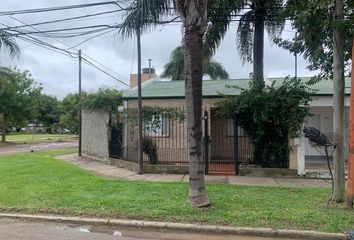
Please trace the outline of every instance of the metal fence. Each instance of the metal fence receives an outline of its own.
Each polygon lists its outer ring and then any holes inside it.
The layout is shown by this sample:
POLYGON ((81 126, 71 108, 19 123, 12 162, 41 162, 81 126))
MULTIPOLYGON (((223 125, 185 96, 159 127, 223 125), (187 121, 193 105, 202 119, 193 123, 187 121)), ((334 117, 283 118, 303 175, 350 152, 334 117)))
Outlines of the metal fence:
MULTIPOLYGON (((155 117, 149 122, 145 123, 143 127, 143 158, 144 164, 152 164, 169 165, 184 166, 188 166, 187 149, 187 133, 186 122, 175 118, 166 114, 162 114, 155 117)), ((129 123, 129 117, 126 117, 127 121, 125 124, 125 135, 124 154, 123 156, 125 160, 137 162, 138 140, 138 132, 136 124, 129 123)), ((183 107, 179 111, 184 112, 183 107)))
MULTIPOLYGON (((203 121, 203 152, 207 174, 228 174, 233 175, 237 174, 240 167, 260 167, 264 166, 264 162, 261 156, 262 147, 254 147, 249 138, 243 129, 237 125, 236 119, 229 119, 218 115, 216 110, 212 109, 204 112, 203 121)), ((151 122, 145 122, 143 136, 143 158, 144 164, 184 166, 188 166, 187 131, 186 121, 171 117, 167 114, 161 114, 151 119, 151 122)), ((126 115, 123 130, 120 132, 112 132, 111 155, 129 161, 137 163, 138 155, 138 132, 137 127, 126 115), (121 139, 114 143, 113 139, 121 139), (115 149, 119 147, 119 152, 115 149), (117 133, 120 137, 117 138, 117 133)), ((182 107, 180 110, 185 111, 182 107)))

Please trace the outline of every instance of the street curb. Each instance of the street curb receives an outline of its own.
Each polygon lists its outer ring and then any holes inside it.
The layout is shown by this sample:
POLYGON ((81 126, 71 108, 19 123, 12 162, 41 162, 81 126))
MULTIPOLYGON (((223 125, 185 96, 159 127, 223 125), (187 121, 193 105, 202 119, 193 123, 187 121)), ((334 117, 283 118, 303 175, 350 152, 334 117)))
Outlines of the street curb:
POLYGON ((235 227, 191 224, 163 222, 144 221, 138 220, 123 220, 115 219, 93 218, 70 217, 60 216, 34 215, 22 214, 0 213, 0 218, 13 218, 26 220, 49 221, 83 224, 100 224, 116 226, 130 227, 164 229, 182 231, 188 231, 219 234, 255 236, 263 237, 284 238, 306 239, 321 240, 341 240, 348 239, 347 235, 342 233, 329 233, 312 231, 296 230, 279 230, 268 228, 235 227))

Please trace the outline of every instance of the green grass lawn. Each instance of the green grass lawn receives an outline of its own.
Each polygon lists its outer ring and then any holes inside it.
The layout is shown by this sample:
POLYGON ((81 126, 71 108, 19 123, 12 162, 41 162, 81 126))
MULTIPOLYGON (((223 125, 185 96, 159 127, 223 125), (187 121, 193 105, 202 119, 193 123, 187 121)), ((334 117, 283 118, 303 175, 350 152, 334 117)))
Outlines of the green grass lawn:
POLYGON ((65 141, 69 141, 77 139, 77 135, 69 134, 38 134, 18 133, 11 133, 6 136, 6 139, 7 143, 23 144, 24 143, 33 143, 52 142, 65 141))
POLYGON ((188 183, 168 183, 114 180, 108 180, 81 169, 73 165, 54 159, 55 155, 73 152, 73 149, 67 149, 47 152, 27 153, 0 157, 0 211, 18 211, 32 213, 48 213, 89 216, 111 217, 123 219, 143 219, 147 220, 213 224, 236 226, 269 227, 280 229, 302 229, 335 232, 347 232, 354 227, 354 212, 338 206, 332 209, 323 209, 329 194, 329 189, 307 189, 276 187, 261 187, 239 186, 224 184, 208 184, 207 188, 212 206, 208 209, 200 210, 191 208, 187 202, 188 183))

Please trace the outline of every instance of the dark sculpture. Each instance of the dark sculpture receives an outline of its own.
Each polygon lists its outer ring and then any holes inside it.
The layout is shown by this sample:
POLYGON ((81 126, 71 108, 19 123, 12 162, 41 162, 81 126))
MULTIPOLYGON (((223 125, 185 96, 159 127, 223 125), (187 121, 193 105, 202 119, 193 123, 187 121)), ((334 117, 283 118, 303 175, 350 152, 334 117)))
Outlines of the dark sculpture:
POLYGON ((336 147, 336 145, 330 142, 330 141, 327 136, 326 136, 322 133, 316 128, 312 127, 304 127, 303 132, 306 138, 308 138, 310 142, 315 143, 313 144, 310 143, 315 149, 317 145, 319 147, 324 147, 327 163, 327 164, 330 174, 332 182, 332 186, 330 198, 329 198, 325 208, 327 208, 333 196, 334 188, 334 184, 333 173, 330 164, 330 157, 333 153, 336 147), (328 148, 333 146, 333 150, 331 154, 328 153, 328 148))
POLYGON ((309 139, 310 141, 314 143, 318 146, 333 146, 333 145, 329 140, 327 136, 326 136, 317 129, 313 127, 304 127, 303 131, 305 135, 305 137, 309 139))

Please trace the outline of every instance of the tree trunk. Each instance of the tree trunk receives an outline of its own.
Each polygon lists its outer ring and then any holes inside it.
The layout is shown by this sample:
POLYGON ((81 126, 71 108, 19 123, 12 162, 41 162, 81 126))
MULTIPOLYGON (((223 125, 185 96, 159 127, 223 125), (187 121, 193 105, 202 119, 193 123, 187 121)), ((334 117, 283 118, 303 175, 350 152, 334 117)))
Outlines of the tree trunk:
POLYGON ((256 6, 255 15, 254 36, 253 57, 253 81, 254 85, 257 89, 262 90, 264 87, 264 75, 263 71, 264 67, 263 60, 264 62, 264 26, 265 10, 262 8, 257 8, 256 6))
POLYGON ((7 120, 7 114, 5 113, 3 113, 2 126, 2 136, 1 141, 4 142, 6 141, 6 136, 7 120))
POLYGON ((348 209, 349 208, 353 208, 354 196, 354 60, 354 36, 353 34, 352 47, 352 59, 351 80, 351 86, 350 107, 350 122, 349 124, 350 128, 349 145, 348 164, 348 172, 347 189, 347 193, 346 200, 348 209))
MULTIPOLYGON (((334 162, 334 191, 333 200, 337 202, 343 202, 345 199, 345 169, 344 146, 344 112, 344 93, 345 89, 344 74, 344 50, 343 32, 336 26, 333 33, 333 41, 334 45, 333 52, 333 62, 334 68, 333 72, 334 76, 333 85, 334 92, 333 93, 334 108, 333 117, 333 130, 335 138, 334 140, 337 144, 337 147, 334 153, 333 164, 334 162)), ((343 0, 336 0, 335 6, 334 19, 336 21, 343 19, 343 0)))
POLYGON ((206 27, 207 19, 207 1, 187 0, 180 0, 178 3, 181 17, 185 30, 184 42, 185 46, 185 59, 184 63, 185 77, 185 92, 186 100, 187 122, 187 131, 189 170, 189 201, 192 206, 197 207, 206 207, 210 205, 207 195, 204 176, 205 164, 202 155, 202 87, 203 65, 203 55, 202 51, 203 45, 203 38, 206 27))

